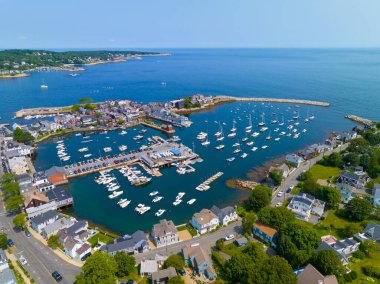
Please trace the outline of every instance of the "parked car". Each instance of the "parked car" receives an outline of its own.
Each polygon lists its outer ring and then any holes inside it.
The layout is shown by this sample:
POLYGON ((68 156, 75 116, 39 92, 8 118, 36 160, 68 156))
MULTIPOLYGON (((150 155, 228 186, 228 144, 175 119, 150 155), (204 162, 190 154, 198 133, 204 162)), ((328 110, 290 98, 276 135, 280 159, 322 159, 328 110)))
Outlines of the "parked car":
POLYGON ((282 206, 283 203, 282 202, 278 202, 276 205, 276 207, 278 207, 282 206))
POLYGON ((227 236, 226 236, 224 240, 227 241, 232 240, 236 237, 232 234, 227 236))
POLYGON ((9 247, 13 247, 14 245, 14 241, 13 243, 12 239, 8 239, 7 242, 9 247))
POLYGON ((29 230, 25 230, 25 234, 28 238, 31 237, 31 232, 30 234, 29 230))
POLYGON ((90 251, 89 253, 85 254, 81 259, 83 261, 84 261, 89 257, 92 255, 90 251))
POLYGON ((59 272, 58 271, 54 271, 52 274, 52 277, 58 282, 62 280, 63 278, 59 272))
POLYGON ((27 263, 27 261, 23 255, 22 254, 19 258, 19 260, 22 265, 26 265, 27 263))

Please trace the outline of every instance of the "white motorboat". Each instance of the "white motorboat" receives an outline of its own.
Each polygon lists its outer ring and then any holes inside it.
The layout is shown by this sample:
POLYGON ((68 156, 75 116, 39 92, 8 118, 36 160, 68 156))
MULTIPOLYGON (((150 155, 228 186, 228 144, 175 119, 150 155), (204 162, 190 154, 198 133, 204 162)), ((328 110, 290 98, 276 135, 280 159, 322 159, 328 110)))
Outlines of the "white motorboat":
POLYGON ((193 199, 191 199, 188 201, 187 202, 188 205, 192 205, 196 200, 194 197, 193 199))
POLYGON ((229 138, 232 138, 236 137, 236 132, 232 132, 234 133, 230 133, 226 136, 229 138))
POLYGON ((250 150, 254 152, 257 151, 258 148, 256 147, 254 147, 250 150))
POLYGON ((252 141, 248 142, 246 144, 247 146, 251 146, 255 143, 252 141))
POLYGON ((223 144, 216 146, 215 148, 218 150, 220 150, 224 148, 225 146, 226 145, 221 145, 223 144))
POLYGON ((258 122, 258 127, 262 127, 265 126, 265 113, 264 113, 260 116, 262 117, 262 120, 259 124, 258 122))
POLYGON ((121 203, 125 203, 123 202, 128 201, 128 199, 124 198, 126 199, 120 199, 117 203, 119 206, 121 203))
POLYGON ((121 151, 123 151, 127 150, 127 146, 126 145, 122 145, 117 148, 121 151))
POLYGON ((89 150, 88 147, 86 147, 78 149, 78 152, 85 152, 89 150))
POLYGON ((237 142, 233 144, 232 147, 236 147, 240 146, 240 143, 237 142))
POLYGON ((228 161, 226 162, 233 162, 235 159, 235 157, 233 157, 225 159, 228 161))
POLYGON ((267 131, 268 129, 268 127, 265 127, 265 126, 261 128, 260 131, 263 132, 267 131))
POLYGON ((242 137, 242 142, 246 142, 248 139, 248 137, 244 137, 243 139, 242 137))
POLYGON ((120 189, 120 186, 119 185, 115 185, 110 187, 106 190, 108 190, 110 192, 120 189))
POLYGON ((161 196, 157 196, 151 201, 155 203, 160 201, 164 198, 161 196))
POLYGON ((243 159, 247 157, 249 155, 247 153, 243 153, 241 156, 242 159, 243 157, 243 159))
POLYGON ((181 199, 177 199, 177 200, 173 202, 174 207, 175 206, 179 205, 182 201, 181 199))
POLYGON ((177 196, 176 195, 176 199, 180 199, 187 193, 183 192, 179 192, 177 196))
POLYGON ((235 154, 239 154, 237 153, 241 152, 241 149, 239 148, 236 149, 232 152, 235 154))
POLYGON ((159 209, 155 214, 155 216, 159 217, 159 216, 163 215, 166 211, 165 209, 159 209))
POLYGON ((217 141, 223 141, 224 140, 224 136, 221 136, 217 138, 217 141))
POLYGON ((127 200, 119 204, 120 207, 123 208, 127 207, 131 202, 130 200, 127 200))
POLYGON ((120 132, 119 135, 126 135, 127 133, 128 132, 124 130, 120 132))
POLYGON ((210 142, 208 139, 204 141, 200 144, 203 146, 207 146, 211 143, 210 142))
POLYGON ((267 145, 265 145, 261 147, 262 149, 266 149, 270 146, 267 145))
POLYGON ((196 138, 199 140, 203 140, 207 138, 208 134, 204 132, 200 132, 197 136, 196 138))
POLYGON ((287 133, 283 132, 282 132, 278 135, 283 136, 287 133))
POLYGON ((304 129, 303 128, 302 133, 306 133, 307 131, 308 130, 304 129))
POLYGON ((115 198, 121 195, 122 193, 123 195, 123 191, 115 191, 107 197, 109 197, 111 199, 115 198))
POLYGON ((278 141, 281 139, 278 137, 277 137, 273 140, 278 141))
POLYGON ((84 157, 87 158, 92 156, 92 154, 85 154, 84 157))
POLYGON ((112 148, 110 147, 106 147, 102 150, 104 150, 104 152, 111 152, 112 150, 112 148))
POLYGON ((296 133, 293 138, 296 139, 298 139, 300 135, 300 133, 296 133))
POLYGON ((259 132, 254 132, 251 136, 254 138, 258 137, 260 134, 259 132))

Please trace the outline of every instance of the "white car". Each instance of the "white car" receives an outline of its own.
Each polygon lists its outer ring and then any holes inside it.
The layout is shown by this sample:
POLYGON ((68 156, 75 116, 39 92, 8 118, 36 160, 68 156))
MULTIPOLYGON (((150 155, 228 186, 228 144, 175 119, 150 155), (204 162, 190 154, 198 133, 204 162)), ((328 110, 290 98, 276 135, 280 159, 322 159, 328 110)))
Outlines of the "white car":
POLYGON ((279 191, 277 194, 278 197, 281 197, 283 195, 283 191, 279 191))
POLYGON ((19 260, 22 265, 26 265, 27 264, 27 260, 21 255, 19 259, 19 260))
POLYGON ((103 245, 104 244, 99 243, 98 244, 97 243, 93 249, 95 251, 99 250, 103 245))
POLYGON ((229 235, 225 237, 225 241, 233 240, 235 237, 232 233, 231 235, 229 235))
POLYGON ((276 205, 276 207, 278 207, 282 206, 283 203, 282 202, 278 202, 276 205))

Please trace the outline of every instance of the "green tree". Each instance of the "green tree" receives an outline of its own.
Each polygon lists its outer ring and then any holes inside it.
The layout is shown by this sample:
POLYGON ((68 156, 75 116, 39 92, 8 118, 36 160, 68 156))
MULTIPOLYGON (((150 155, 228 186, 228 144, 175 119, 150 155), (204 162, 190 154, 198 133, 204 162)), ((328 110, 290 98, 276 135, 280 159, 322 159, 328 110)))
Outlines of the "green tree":
POLYGON ((361 251, 365 253, 367 256, 371 257, 374 252, 379 251, 380 251, 380 245, 371 240, 365 240, 365 241, 360 243, 359 247, 361 251))
POLYGON ((283 177, 283 171, 278 169, 276 169, 274 170, 269 173, 269 177, 271 178, 276 186, 280 185, 282 181, 283 177))
POLYGON ((181 276, 177 275, 178 276, 175 276, 169 279, 168 284, 185 284, 185 283, 181 276))
POLYGON ((57 235, 53 235, 48 238, 48 242, 47 242, 49 246, 53 249, 56 249, 60 244, 59 237, 57 235))
POLYGON ((335 252, 331 250, 321 250, 313 257, 312 262, 312 263, 315 267, 320 272, 324 275, 334 275, 338 277, 344 274, 345 270, 342 264, 342 263, 335 252))
POLYGON ((73 106, 72 104, 71 111, 72 113, 76 113, 79 112, 79 105, 75 104, 73 106))
POLYGON ((253 224, 257 219, 257 217, 255 213, 251 212, 247 212, 244 216, 242 220, 242 225, 245 233, 251 234, 252 232, 252 228, 253 224))
POLYGON ((350 152, 343 156, 343 160, 346 164, 358 166, 360 162, 360 157, 358 153, 352 153, 350 152))
POLYGON ((191 98, 190 97, 186 97, 185 99, 184 97, 184 107, 188 109, 188 108, 192 108, 191 98))
POLYGON ((327 206, 332 209, 337 209, 341 201, 341 196, 340 191, 334 188, 327 186, 319 186, 319 188, 317 189, 315 197, 322 200, 326 202, 327 206))
POLYGON ((345 206, 345 213, 350 220, 361 221, 365 220, 366 219, 370 216, 373 211, 373 209, 372 205, 370 201, 364 199, 354 198, 349 201, 345 206))
POLYGON ((105 284, 115 284, 116 280, 117 264, 115 260, 112 256, 107 253, 97 251, 88 258, 82 268, 80 275, 76 276, 76 282, 74 283, 81 284, 96 284, 100 283, 105 284))
POLYGON ((254 190, 251 193, 248 202, 248 206, 256 212, 257 212, 262 208, 270 204, 271 200, 271 196, 272 192, 270 188, 266 186, 256 186, 254 190))
POLYGON ((134 257, 129 255, 124 252, 117 252, 114 257, 117 264, 117 270, 116 275, 119 277, 124 277, 129 275, 134 270, 136 263, 134 257))
POLYGON ((184 262, 183 258, 178 254, 173 254, 175 255, 170 255, 164 263, 164 268, 173 267, 178 271, 182 270, 185 265, 184 262))
POLYGON ((7 199, 6 200, 4 204, 7 211, 11 212, 12 211, 18 210, 23 203, 24 201, 24 197, 21 195, 15 195, 13 196, 12 196, 7 199))
POLYGON ((31 142, 35 139, 34 138, 30 133, 19 128, 16 128, 13 133, 13 136, 14 140, 15 140, 22 143, 26 143, 26 144, 31 142))
POLYGON ((225 264, 224 269, 226 280, 228 280, 228 283, 251 283, 252 275, 253 271, 256 269, 254 260, 249 255, 245 254, 234 254, 225 264))
POLYGON ((11 181, 13 182, 6 183, 3 187, 3 194, 5 197, 10 196, 16 195, 20 193, 19 192, 20 188, 18 183, 11 181))
POLYGON ((253 259, 256 264, 259 263, 261 263, 268 258, 268 256, 264 250, 262 244, 258 242, 254 242, 256 243, 250 243, 243 249, 243 253, 251 257, 251 259, 253 259))
POLYGON ((253 284, 296 284, 296 277, 293 272, 292 268, 289 264, 284 258, 278 256, 274 256, 267 259, 263 264, 259 266, 259 268, 254 271, 254 275, 251 280, 253 284))
POLYGON ((220 239, 216 241, 216 243, 215 247, 220 251, 222 251, 224 247, 224 240, 222 239, 220 239))
POLYGON ((3 186, 9 183, 14 182, 16 181, 17 177, 16 175, 11 173, 6 173, 8 174, 5 174, 1 177, 0 182, 2 186, 3 184, 3 186))
POLYGON ((0 248, 2 249, 6 249, 8 245, 7 240, 7 235, 4 233, 0 233, 0 248))
POLYGON ((26 218, 26 214, 24 213, 20 213, 18 214, 13 218, 13 222, 15 226, 15 227, 20 228, 24 228, 25 226, 26 218))
POLYGON ((294 221, 295 221, 295 215, 291 211, 284 207, 272 207, 268 206, 261 209, 258 214, 258 217, 261 222, 265 224, 273 227, 277 229, 278 230, 282 227, 294 221))
POLYGON ((354 223, 350 223, 345 226, 343 231, 346 238, 347 237, 352 237, 354 234, 362 232, 364 228, 360 224, 354 223))
POLYGON ((93 102, 93 98, 81 98, 80 100, 79 98, 79 103, 82 104, 88 104, 93 102))

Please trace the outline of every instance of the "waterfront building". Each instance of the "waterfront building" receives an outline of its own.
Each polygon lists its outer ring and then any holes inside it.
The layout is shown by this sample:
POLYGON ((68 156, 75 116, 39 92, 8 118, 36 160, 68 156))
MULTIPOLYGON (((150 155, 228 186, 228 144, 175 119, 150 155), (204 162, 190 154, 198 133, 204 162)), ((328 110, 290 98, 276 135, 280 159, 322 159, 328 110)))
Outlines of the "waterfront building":
POLYGON ((224 208, 221 209, 214 205, 211 209, 211 210, 218 218, 221 225, 225 226, 229 223, 238 219, 238 216, 236 211, 234 207, 230 206, 228 206, 224 208))
POLYGON ((151 280, 152 284, 163 284, 168 283, 169 279, 170 279, 173 277, 177 276, 177 273, 174 267, 168 267, 168 268, 154 272, 151 275, 151 280))
POLYGON ((60 216, 57 212, 50 210, 30 219, 30 224, 31 226, 36 232, 41 233, 42 229, 46 227, 47 225, 51 224, 61 217, 60 216))
POLYGON ((321 201, 310 195, 305 193, 299 193, 298 195, 294 196, 291 200, 291 201, 287 207, 290 210, 294 213, 298 219, 306 221, 309 221, 311 214, 321 217, 323 214, 325 206, 325 202, 321 201))
POLYGON ((204 234, 210 232, 215 229, 216 229, 219 224, 219 220, 218 218, 211 210, 207 209, 202 209, 199 213, 195 213, 190 221, 191 225, 197 230, 199 234, 204 234))
POLYGON ((24 193, 28 192, 33 189, 33 185, 32 181, 33 181, 32 177, 27 173, 25 174, 23 174, 17 177, 17 181, 20 187, 20 193, 24 193))
POLYGON ((157 248, 173 244, 179 242, 178 231, 173 222, 169 220, 163 219, 162 221, 161 219, 159 224, 155 224, 151 233, 152 238, 157 248))
POLYGON ((0 283, 5 284, 14 284, 18 283, 14 274, 12 270, 9 266, 8 259, 4 250, 2 249, 0 249, 0 283))
POLYGON ((25 174, 28 172, 29 168, 25 157, 23 156, 18 156, 8 159, 8 164, 10 168, 10 169, 14 174, 19 175, 25 174))
POLYGON ((275 240, 278 234, 277 230, 272 227, 269 226, 257 221, 257 222, 254 223, 252 229, 253 234, 255 235, 265 242, 270 244, 274 247, 276 247, 275 240))
POLYGON ((44 172, 46 176, 48 181, 55 185, 60 185, 65 184, 68 182, 66 172, 64 168, 62 167, 60 167, 54 166, 44 172))
POLYGON ((33 174, 33 186, 37 191, 42 192, 50 190, 54 188, 55 186, 49 181, 48 180, 44 172, 38 172, 33 174))
POLYGON ((45 204, 49 203, 49 199, 48 198, 45 194, 38 192, 26 192, 28 193, 24 194, 24 208, 26 209, 34 207, 38 207, 45 204))
POLYGON ((296 272, 297 276, 297 284, 339 284, 335 275, 329 275, 325 276, 320 273, 313 265, 309 264, 306 267, 296 272))
POLYGON ((49 202, 55 201, 57 208, 60 208, 72 205, 73 203, 73 198, 71 195, 64 186, 58 186, 46 192, 45 194, 49 200, 49 202))
POLYGON ((292 154, 287 154, 285 158, 286 161, 296 165, 298 168, 299 166, 304 160, 302 157, 294 153, 292 154))
POLYGON ((144 232, 140 230, 138 231, 137 231, 131 235, 126 235, 121 238, 116 239, 112 242, 103 246, 100 250, 107 252, 112 255, 114 255, 118 252, 124 252, 128 254, 134 254, 137 252, 143 252, 149 249, 149 246, 147 242, 147 238, 144 232))
POLYGON ((192 269, 200 275, 202 275, 211 280, 215 279, 216 275, 215 271, 212 265, 211 257, 211 253, 210 249, 207 250, 199 245, 197 246, 190 246, 188 245, 182 248, 182 254, 184 259, 185 265, 192 267, 192 269))
POLYGON ((36 207, 30 207, 25 209, 26 212, 28 216, 28 218, 32 218, 48 211, 57 210, 57 207, 55 202, 53 201, 51 202, 49 202, 36 207))

